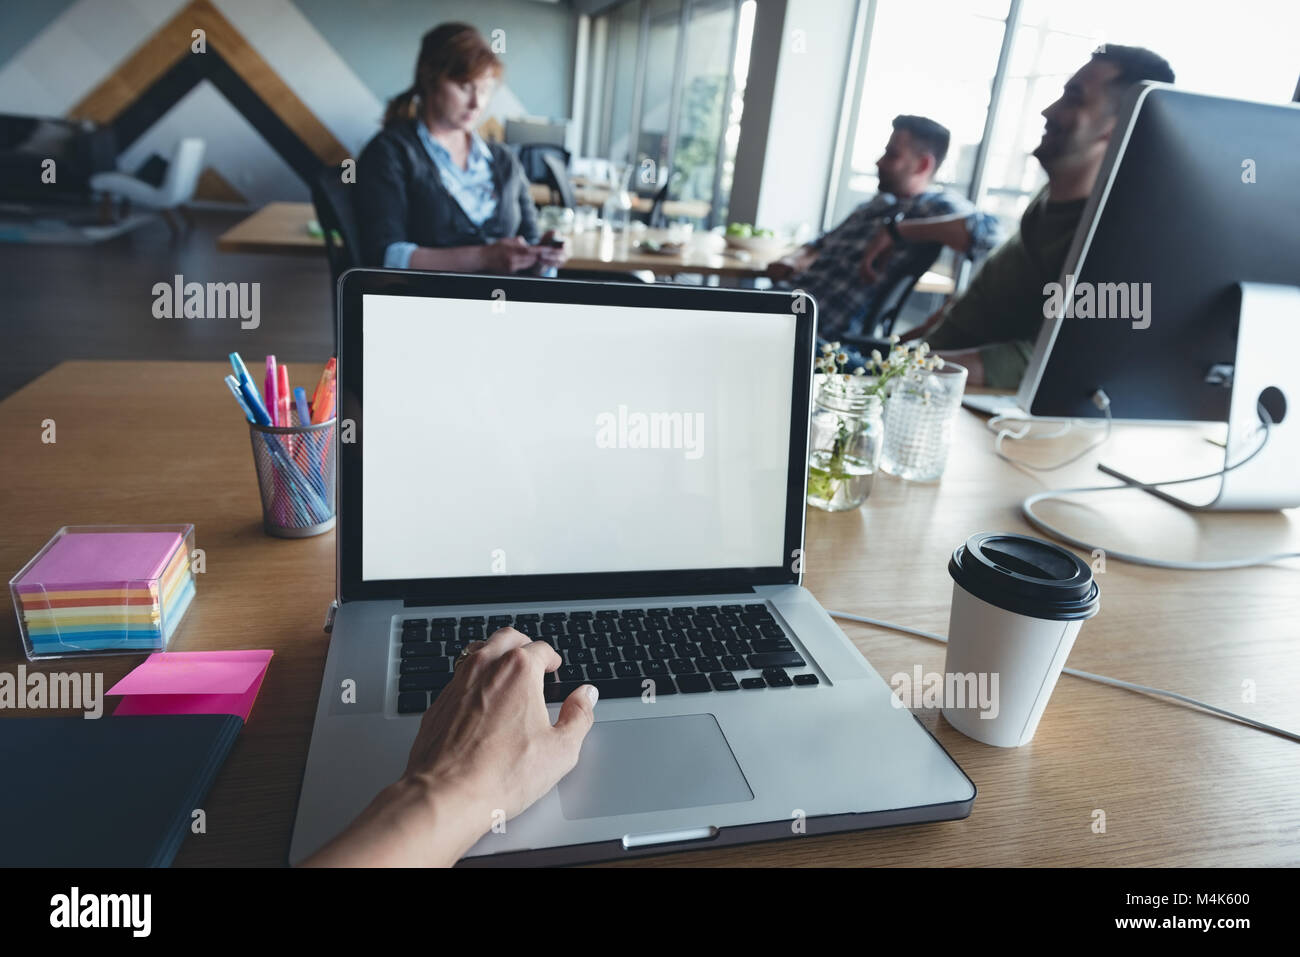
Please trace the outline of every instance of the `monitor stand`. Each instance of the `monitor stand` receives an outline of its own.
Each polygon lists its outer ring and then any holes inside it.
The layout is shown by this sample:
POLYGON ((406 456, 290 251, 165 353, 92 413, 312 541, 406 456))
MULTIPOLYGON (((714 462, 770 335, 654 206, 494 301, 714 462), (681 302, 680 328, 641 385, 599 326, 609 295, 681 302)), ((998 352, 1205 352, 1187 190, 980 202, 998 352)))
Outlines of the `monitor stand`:
MULTIPOLYGON (((1217 478, 1217 493, 1207 502, 1194 502, 1161 488, 1144 489, 1165 501, 1192 510, 1276 510, 1300 505, 1300 286, 1239 282, 1240 302, 1235 367, 1217 367, 1209 374, 1218 375, 1232 388, 1224 466, 1244 460, 1261 442, 1259 404, 1263 404, 1273 423, 1266 446, 1252 461, 1217 478)), ((1142 481, 1101 463, 1098 469, 1127 483, 1137 485, 1142 481)))

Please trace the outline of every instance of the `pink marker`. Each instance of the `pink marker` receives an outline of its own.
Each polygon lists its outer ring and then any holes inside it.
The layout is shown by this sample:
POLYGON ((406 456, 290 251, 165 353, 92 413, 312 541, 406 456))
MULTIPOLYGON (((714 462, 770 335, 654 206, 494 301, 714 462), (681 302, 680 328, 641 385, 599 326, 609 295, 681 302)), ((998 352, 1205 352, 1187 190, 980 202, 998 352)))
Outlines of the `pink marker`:
POLYGON ((278 379, 276 359, 273 355, 267 355, 266 360, 266 375, 264 387, 264 393, 265 404, 272 421, 272 426, 279 426, 287 424, 279 421, 278 389, 278 379))

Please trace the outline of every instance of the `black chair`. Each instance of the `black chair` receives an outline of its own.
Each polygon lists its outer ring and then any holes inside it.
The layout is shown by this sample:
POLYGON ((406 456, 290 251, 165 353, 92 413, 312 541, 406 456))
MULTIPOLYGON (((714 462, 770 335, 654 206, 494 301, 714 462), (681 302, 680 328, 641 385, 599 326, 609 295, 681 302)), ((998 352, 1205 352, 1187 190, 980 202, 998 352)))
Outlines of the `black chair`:
POLYGON ((889 350, 888 339, 892 332, 894 324, 919 280, 933 265, 943 248, 940 243, 919 244, 908 250, 905 258, 889 283, 864 311, 851 321, 847 332, 839 337, 841 343, 868 355, 872 349, 889 350))
POLYGON ((323 236, 330 269, 334 317, 335 354, 337 354, 337 286, 339 277, 348 269, 360 265, 360 234, 352 200, 351 185, 343 183, 337 167, 327 166, 321 170, 311 188, 312 200, 323 236))
POLYGON ((551 156, 558 158, 565 169, 569 166, 571 155, 568 150, 559 145, 546 143, 526 143, 515 148, 516 154, 520 161, 525 176, 533 183, 546 183, 548 179, 546 157, 551 156))
POLYGON ((558 195, 561 205, 570 209, 576 209, 577 205, 576 195, 567 170, 567 162, 555 153, 544 153, 541 158, 547 174, 543 181, 551 190, 554 195, 558 195))
POLYGON ((667 228, 667 218, 664 212, 664 205, 669 197, 669 192, 673 177, 671 172, 663 184, 654 194, 651 207, 647 213, 639 214, 635 216, 652 228, 667 228))

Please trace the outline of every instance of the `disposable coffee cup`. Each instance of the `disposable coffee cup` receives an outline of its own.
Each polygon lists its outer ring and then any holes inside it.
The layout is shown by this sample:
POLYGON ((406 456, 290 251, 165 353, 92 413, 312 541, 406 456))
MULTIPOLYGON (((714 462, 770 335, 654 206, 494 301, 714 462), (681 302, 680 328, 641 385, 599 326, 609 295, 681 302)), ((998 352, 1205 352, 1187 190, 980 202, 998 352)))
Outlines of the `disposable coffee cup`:
POLYGON ((983 533, 972 536, 954 551, 948 567, 954 582, 947 646, 943 714, 951 725, 974 740, 1000 747, 1018 747, 1031 741, 1084 620, 1099 611, 1099 590, 1089 566, 1068 550, 1039 539, 1015 534, 983 533))

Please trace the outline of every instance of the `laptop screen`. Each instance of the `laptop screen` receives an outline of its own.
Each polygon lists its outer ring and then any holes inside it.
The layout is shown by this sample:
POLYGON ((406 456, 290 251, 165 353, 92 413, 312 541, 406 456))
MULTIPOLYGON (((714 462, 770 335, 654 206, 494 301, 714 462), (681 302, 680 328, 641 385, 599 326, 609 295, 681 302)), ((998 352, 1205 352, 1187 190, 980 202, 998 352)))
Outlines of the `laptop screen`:
POLYGON ((365 423, 361 478, 361 580, 366 581, 767 567, 789 564, 784 555, 792 428, 792 370, 795 366, 796 320, 793 314, 365 294, 361 297, 365 423))

